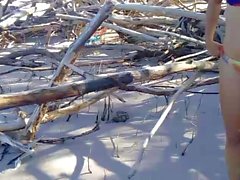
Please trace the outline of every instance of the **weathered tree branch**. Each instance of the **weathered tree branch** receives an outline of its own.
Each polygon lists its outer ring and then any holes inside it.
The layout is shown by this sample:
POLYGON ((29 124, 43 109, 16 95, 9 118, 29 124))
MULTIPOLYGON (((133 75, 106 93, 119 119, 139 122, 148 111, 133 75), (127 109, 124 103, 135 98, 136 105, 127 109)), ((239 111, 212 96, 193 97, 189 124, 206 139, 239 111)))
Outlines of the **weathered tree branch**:
POLYGON ((159 79, 170 74, 182 71, 192 70, 196 69, 201 70, 211 70, 215 68, 217 64, 214 62, 202 62, 180 62, 166 65, 162 66, 144 68, 138 71, 129 71, 122 73, 115 73, 99 75, 100 79, 73 83, 73 84, 56 87, 48 87, 43 89, 39 89, 17 93, 13 93, 0 95, 0 110, 14 107, 19 106, 31 104, 39 104, 74 96, 80 96, 90 92, 99 91, 118 86, 122 83, 123 84, 127 84, 131 83, 135 81, 143 81, 150 80, 159 79))
POLYGON ((73 114, 79 112, 80 110, 90 106, 91 105, 97 102, 101 99, 107 96, 113 92, 117 90, 117 88, 114 88, 107 91, 105 91, 97 95, 82 103, 74 103, 74 104, 63 108, 59 108, 59 109, 53 111, 47 112, 43 118, 42 123, 44 123, 55 120, 60 117, 73 114))
MULTIPOLYGON (((129 91, 135 91, 144 93, 151 94, 159 96, 170 96, 177 92, 177 90, 176 88, 172 89, 166 88, 163 89, 159 88, 153 88, 141 86, 137 86, 130 85, 119 88, 122 90, 129 91)), ((199 82, 200 81, 195 81, 195 83, 194 83, 186 89, 186 91, 190 90, 190 89, 199 87, 209 85, 217 84, 219 82, 219 78, 217 77, 213 77, 215 78, 209 78, 199 82)))
POLYGON ((27 48, 29 49, 25 49, 12 52, 9 54, 5 56, 0 57, 0 64, 8 65, 12 65, 13 64, 17 61, 16 58, 18 57, 30 55, 34 54, 38 54, 52 58, 58 60, 54 63, 58 64, 60 59, 63 58, 58 54, 60 53, 53 53, 44 48, 27 48))
MULTIPOLYGON (((94 33, 102 23, 105 19, 107 19, 110 13, 111 13, 114 6, 113 2, 110 0, 106 0, 103 6, 99 11, 98 13, 89 24, 85 28, 80 37, 72 44, 71 45, 63 58, 52 78, 49 84, 49 86, 53 86, 55 84, 60 83, 64 80, 66 75, 69 70, 69 69, 66 65, 74 63, 75 61, 84 50, 84 46, 87 41, 94 33)), ((47 111, 47 105, 45 104, 41 104, 43 105, 37 107, 34 111, 34 112, 30 118, 25 128, 25 133, 27 134, 25 135, 30 134, 30 139, 34 139, 35 135, 38 130, 41 123, 43 117, 44 111, 47 111)))
POLYGON ((56 87, 49 87, 41 89, 37 89, 23 92, 19 93, 13 93, 0 95, 0 110, 1 110, 18 106, 33 104, 37 104, 46 103, 54 100, 68 98, 66 97, 80 96, 84 95, 84 94, 92 92, 99 91, 115 87, 117 87, 122 84, 128 84, 132 82, 133 82, 133 78, 131 74, 127 72, 127 74, 117 76, 105 77, 94 80, 88 81, 76 82, 72 84, 68 85, 64 85, 56 87))
MULTIPOLYGON (((93 104, 97 102, 101 99, 112 93, 118 89, 119 88, 113 88, 106 91, 100 93, 86 101, 82 103, 75 103, 66 107, 60 108, 59 109, 47 112, 44 115, 42 120, 41 123, 46 123, 50 121, 56 120, 58 118, 76 113, 77 113, 81 110, 88 107, 93 104)), ((174 87, 174 89, 155 89, 142 86, 135 86, 129 85, 131 86, 121 86, 122 91, 123 90, 130 91, 136 91, 160 96, 162 95, 167 96, 172 95, 177 92, 178 87, 174 87)), ((7 131, 16 130, 24 128, 26 124, 23 119, 19 117, 16 122, 15 120, 11 121, 11 120, 5 123, 1 123, 0 126, 0 132, 3 131, 7 131)), ((218 77, 209 78, 202 80, 196 80, 187 90, 186 88, 187 93, 190 89, 218 83, 218 81, 219 77, 217 76, 218 77)))
MULTIPOLYGON (((206 16, 205 13, 194 12, 181 9, 172 8, 168 7, 155 6, 139 4, 140 3, 127 3, 125 4, 118 4, 114 7, 118 10, 122 10, 137 11, 143 12, 150 13, 172 17, 185 17, 192 18, 198 20, 204 21, 206 20, 206 16)), ((221 17, 220 16, 218 23, 221 25, 225 24, 225 18, 221 17)))
MULTIPOLYGON (((115 31, 124 33, 125 34, 132 35, 130 36, 136 37, 143 40, 155 42, 160 42, 160 39, 157 38, 140 32, 123 27, 108 23, 104 22, 102 24, 103 28, 104 27, 115 30, 115 31)), ((89 22, 90 20, 91 19, 76 16, 60 14, 57 14, 57 17, 67 20, 71 20, 80 21, 89 22)))

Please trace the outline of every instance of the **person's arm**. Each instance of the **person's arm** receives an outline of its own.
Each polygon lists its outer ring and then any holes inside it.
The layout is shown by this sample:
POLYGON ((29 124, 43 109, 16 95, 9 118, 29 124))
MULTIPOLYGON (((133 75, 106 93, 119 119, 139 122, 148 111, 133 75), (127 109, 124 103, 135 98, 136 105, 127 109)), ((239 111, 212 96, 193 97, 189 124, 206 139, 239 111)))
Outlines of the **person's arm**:
POLYGON ((215 56, 219 56, 219 47, 222 46, 218 43, 214 42, 214 36, 216 29, 217 24, 219 17, 219 16, 221 9, 221 4, 222 0, 208 0, 208 5, 206 15, 206 22, 205 35, 207 48, 211 54, 215 56))
POLYGON ((213 39, 215 32, 219 16, 221 9, 221 0, 209 0, 208 3, 208 5, 206 13, 206 33, 205 31, 206 37, 206 41, 213 41, 213 39))

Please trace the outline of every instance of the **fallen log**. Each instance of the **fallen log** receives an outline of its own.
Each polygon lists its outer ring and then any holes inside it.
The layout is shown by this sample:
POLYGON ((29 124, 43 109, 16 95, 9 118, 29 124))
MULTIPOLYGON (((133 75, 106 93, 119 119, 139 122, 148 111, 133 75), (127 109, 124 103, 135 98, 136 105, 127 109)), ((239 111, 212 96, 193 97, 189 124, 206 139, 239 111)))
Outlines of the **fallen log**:
MULTIPOLYGON (((209 61, 182 61, 184 62, 179 62, 168 64, 163 65, 159 66, 145 67, 139 70, 135 70, 123 72, 126 73, 131 73, 134 78, 134 82, 138 81, 139 82, 147 81, 152 80, 160 79, 168 75, 179 72, 192 70, 196 70, 196 69, 204 71, 212 71, 217 69, 218 64, 217 62, 209 61)), ((97 76, 99 77, 103 77, 115 75, 120 73, 107 73, 109 74, 103 74, 97 76)))
POLYGON ((173 18, 165 17, 130 17, 121 15, 117 15, 115 14, 111 16, 107 19, 115 23, 120 24, 125 26, 134 25, 152 25, 161 24, 172 25, 176 25, 178 22, 178 20, 173 18))
MULTIPOLYGON (((82 103, 76 103, 67 107, 62 108, 48 112, 44 115, 42 123, 44 123, 55 120, 58 118, 76 113, 77 113, 81 110, 88 107, 93 104, 97 102, 108 95, 117 90, 117 88, 114 88, 107 91, 105 91, 82 103)), ((176 88, 169 90, 170 89, 154 90, 153 88, 143 87, 129 86, 125 86, 127 87, 122 87, 119 89, 129 91, 135 91, 161 96, 168 96, 172 95, 177 92, 178 88, 176 88)), ((214 78, 210 78, 203 80, 197 80, 189 86, 186 90, 187 91, 193 88, 195 88, 208 85, 212 85, 218 83, 219 79, 219 77, 212 77, 214 78)))
POLYGON ((69 85, 63 85, 56 87, 47 87, 43 89, 37 89, 23 92, 13 93, 6 94, 0 95, 0 110, 20 106, 32 104, 39 104, 48 102, 69 97, 77 96, 81 96, 87 93, 104 90, 115 87, 119 87, 119 85, 125 85, 137 81, 144 82, 142 81, 150 80, 159 79, 173 73, 184 71, 197 69, 200 70, 212 70, 217 67, 217 62, 203 61, 191 62, 185 61, 187 62, 179 62, 165 65, 161 66, 152 67, 148 67, 138 70, 132 71, 128 71, 121 73, 115 73, 98 75, 99 79, 83 81, 79 82, 75 82, 69 85))
MULTIPOLYGON (((92 97, 84 102, 71 104, 71 105, 47 112, 43 117, 41 123, 47 123, 47 122, 56 120, 61 117, 67 116, 72 114, 77 113, 83 109, 88 107, 97 102, 101 99, 111 94, 119 88, 113 88, 106 91, 104 91, 92 97)), ((125 86, 127 87, 122 87, 120 88, 126 91, 136 91, 160 96, 163 95, 165 96, 172 95, 177 92, 179 88, 175 87, 172 89, 165 89, 159 90, 150 89, 147 87, 129 86, 125 86)), ((0 123, 0 132, 10 131, 15 130, 17 130, 25 128, 26 124, 25 120, 21 119, 24 117, 20 117, 16 120, 11 120, 7 122, 3 123, 0 123)), ((202 80, 197 80, 185 91, 189 92, 190 89, 214 84, 218 83, 218 81, 219 77, 217 76, 218 77, 209 78, 202 80)))
POLYGON ((101 78, 95 80, 78 82, 68 85, 64 85, 56 87, 49 87, 22 92, 5 94, 0 96, 0 110, 1 110, 18 106, 20 106, 32 104, 40 104, 59 99, 63 99, 69 97, 77 96, 81 96, 87 93, 104 90, 110 88, 117 87, 120 85, 125 85, 130 83, 133 82, 133 78, 131 74, 129 73, 125 73, 127 74, 122 74, 118 76, 114 76, 101 78))
MULTIPOLYGON (((128 3, 126 4, 117 4, 115 7, 115 9, 120 10, 139 11, 141 12, 152 13, 159 15, 162 15, 170 17, 185 17, 192 18, 198 20, 205 21, 206 19, 206 14, 204 13, 194 12, 181 9, 179 9, 168 7, 155 6, 139 4, 140 3, 128 3)), ((221 16, 220 15, 218 22, 219 25, 224 25, 225 23, 225 18, 221 16)))

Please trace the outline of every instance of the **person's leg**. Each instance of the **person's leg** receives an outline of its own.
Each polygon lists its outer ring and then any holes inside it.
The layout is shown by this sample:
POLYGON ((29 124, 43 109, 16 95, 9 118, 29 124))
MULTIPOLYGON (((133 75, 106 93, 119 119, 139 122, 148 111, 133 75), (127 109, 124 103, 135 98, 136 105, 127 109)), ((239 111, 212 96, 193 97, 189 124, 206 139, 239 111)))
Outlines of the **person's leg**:
POLYGON ((233 68, 232 64, 227 64, 220 59, 219 71, 220 69, 220 99, 221 109, 224 121, 226 133, 226 148, 225 146, 226 159, 229 175, 230 180, 240 180, 240 68, 233 68))

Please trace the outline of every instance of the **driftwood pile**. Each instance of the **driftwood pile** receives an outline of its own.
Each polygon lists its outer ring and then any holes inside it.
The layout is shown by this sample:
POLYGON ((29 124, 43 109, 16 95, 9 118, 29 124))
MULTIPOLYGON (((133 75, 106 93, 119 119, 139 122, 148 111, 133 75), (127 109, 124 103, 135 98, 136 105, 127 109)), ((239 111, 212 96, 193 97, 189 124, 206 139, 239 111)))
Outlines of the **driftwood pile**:
MULTIPOLYGON (((0 66, 9 66, 11 70, 1 70, 0 78, 4 77, 13 72, 27 71, 36 74, 36 72, 52 72, 49 79, 45 79, 45 86, 24 91, 7 92, 0 83, 0 112, 8 110, 13 111, 17 110, 19 115, 17 120, 9 120, 0 124, 0 140, 2 144, 7 144, 22 150, 21 155, 14 160, 16 164, 23 158, 33 153, 36 143, 61 143, 68 139, 79 137, 95 131, 99 129, 99 121, 90 131, 75 137, 65 137, 58 139, 37 139, 36 135, 42 123, 56 120, 60 117, 69 116, 109 96, 113 96, 124 102, 124 100, 116 94, 118 90, 129 91, 136 91, 161 96, 171 97, 166 109, 145 142, 137 162, 128 176, 133 177, 149 141, 165 119, 178 96, 185 91, 189 91, 194 88, 218 83, 217 59, 208 55, 205 49, 204 34, 206 2, 202 1, 184 2, 174 0, 152 1, 139 0, 129 2, 108 0, 104 2, 96 0, 88 1, 69 1, 59 0, 33 1, 25 2, 16 7, 13 1, 8 0, 0 7, 0 38, 2 53, 12 51, 8 54, 0 56, 0 66), (191 77, 179 85, 168 87, 157 80, 180 72, 192 72, 196 74, 191 77), (106 58, 96 55, 92 60, 85 54, 105 50, 124 51, 123 56, 116 58, 106 58), (69 46, 59 48, 52 42, 59 40, 73 43, 69 46), (38 105, 32 113, 26 113, 20 108, 27 105, 38 105), (10 130, 22 134, 16 140, 6 135, 10 130), (25 61, 23 57, 32 56, 37 58, 42 57, 45 61, 25 61), (89 93, 94 93, 93 97, 82 102, 76 100, 89 93), (214 72, 216 76, 205 78, 201 75, 209 71, 214 72), (26 43, 31 42, 36 38, 39 42, 33 46, 26 43), (92 67, 102 70, 92 71, 92 67), (102 65, 109 68, 101 69, 102 65), (24 138, 25 144, 21 143, 24 138)), ((216 37, 216 41, 221 41, 224 31, 224 18, 220 17, 216 37)))

